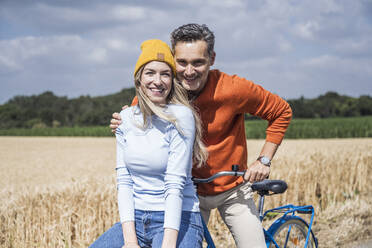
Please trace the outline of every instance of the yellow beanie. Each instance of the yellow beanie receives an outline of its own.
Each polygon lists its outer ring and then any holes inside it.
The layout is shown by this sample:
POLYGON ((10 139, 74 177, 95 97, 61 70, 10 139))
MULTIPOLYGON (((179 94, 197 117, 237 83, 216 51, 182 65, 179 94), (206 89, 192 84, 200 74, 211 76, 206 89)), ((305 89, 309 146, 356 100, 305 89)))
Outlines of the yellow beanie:
POLYGON ((141 46, 142 53, 140 55, 137 61, 134 72, 134 76, 135 76, 140 67, 151 61, 159 61, 167 63, 171 68, 174 74, 175 74, 176 71, 174 59, 173 55, 168 45, 164 42, 160 40, 156 39, 151 39, 153 40, 147 40, 142 43, 141 46))

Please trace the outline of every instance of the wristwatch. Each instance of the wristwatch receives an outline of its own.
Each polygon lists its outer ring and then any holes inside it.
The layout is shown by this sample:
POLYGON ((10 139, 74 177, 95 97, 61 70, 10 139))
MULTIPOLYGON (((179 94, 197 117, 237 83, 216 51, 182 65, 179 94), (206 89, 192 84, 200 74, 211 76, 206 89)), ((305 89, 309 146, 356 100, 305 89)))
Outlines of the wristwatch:
POLYGON ((271 161, 268 157, 264 156, 260 156, 256 159, 259 161, 264 165, 270 167, 271 163, 271 161))

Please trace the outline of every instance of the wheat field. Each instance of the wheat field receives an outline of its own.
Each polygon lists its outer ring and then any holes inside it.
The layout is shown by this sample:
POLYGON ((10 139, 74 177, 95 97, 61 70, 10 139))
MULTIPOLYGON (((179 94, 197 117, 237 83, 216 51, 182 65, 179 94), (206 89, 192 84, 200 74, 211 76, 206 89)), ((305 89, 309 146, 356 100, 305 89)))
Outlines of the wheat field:
MULTIPOLYGON (((119 220, 116 202, 116 194, 114 173, 115 163, 115 138, 0 137, 0 167, 1 171, 0 184, 0 247, 86 247, 114 223, 119 220)), ((286 180, 289 186, 287 192, 281 195, 267 197, 265 203, 267 208, 289 203, 314 205, 316 212, 314 230, 319 240, 320 247, 354 247, 358 242, 372 238, 372 138, 364 139, 325 139, 303 140, 284 140, 273 161, 270 178, 286 180)), ((235 247, 232 238, 220 218, 218 212, 214 211, 209 222, 209 227, 218 247, 235 247)), ((249 163, 256 158, 263 144, 263 140, 248 140, 249 163)))

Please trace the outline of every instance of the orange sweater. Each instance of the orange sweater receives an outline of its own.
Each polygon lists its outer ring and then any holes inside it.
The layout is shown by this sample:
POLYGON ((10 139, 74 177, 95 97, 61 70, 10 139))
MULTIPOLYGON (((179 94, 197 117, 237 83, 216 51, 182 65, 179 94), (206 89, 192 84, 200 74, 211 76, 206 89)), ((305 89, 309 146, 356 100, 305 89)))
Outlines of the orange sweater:
MULTIPOLYGON (((231 167, 234 163, 240 165, 240 171, 247 170, 247 151, 244 120, 244 114, 248 113, 269 121, 266 131, 266 140, 273 143, 280 144, 291 119, 292 113, 289 104, 278 96, 247 80, 239 77, 235 75, 231 76, 217 70, 210 70, 208 77, 208 81, 205 87, 199 96, 194 100, 193 104, 199 113, 201 118, 204 132, 203 139, 208 149, 209 155, 206 165, 201 168, 193 168, 193 176, 199 178, 207 178, 217 172, 225 170, 231 170, 231 167)), ((215 195, 226 191, 238 185, 243 182, 242 177, 221 177, 208 184, 202 184, 198 185, 198 194, 203 195, 215 195)))
MULTIPOLYGON (((278 96, 273 94, 259 86, 243 78, 236 76, 231 76, 217 70, 211 70, 208 77, 208 81, 205 87, 194 103, 195 108, 199 111, 202 120, 204 133, 204 141, 208 148, 209 156, 206 166, 198 169, 193 168, 193 176, 204 178, 208 177, 219 171, 226 170, 231 170, 232 164, 239 164, 242 171, 247 169, 247 151, 244 120, 244 114, 247 113, 260 117, 269 121, 266 133, 266 140, 280 145, 291 119, 292 113, 288 103, 278 96)), ((243 182, 242 177, 222 177, 215 180, 211 183, 198 185, 198 193, 201 195, 214 195, 228 190, 243 182)))

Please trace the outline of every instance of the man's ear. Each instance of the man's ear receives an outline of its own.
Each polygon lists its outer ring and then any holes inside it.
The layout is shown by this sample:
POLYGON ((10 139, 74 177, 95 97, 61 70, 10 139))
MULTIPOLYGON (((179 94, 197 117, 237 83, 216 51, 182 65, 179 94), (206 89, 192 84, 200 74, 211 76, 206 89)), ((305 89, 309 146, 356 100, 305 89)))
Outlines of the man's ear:
POLYGON ((216 54, 213 50, 212 56, 211 54, 210 59, 210 66, 214 65, 216 54))

